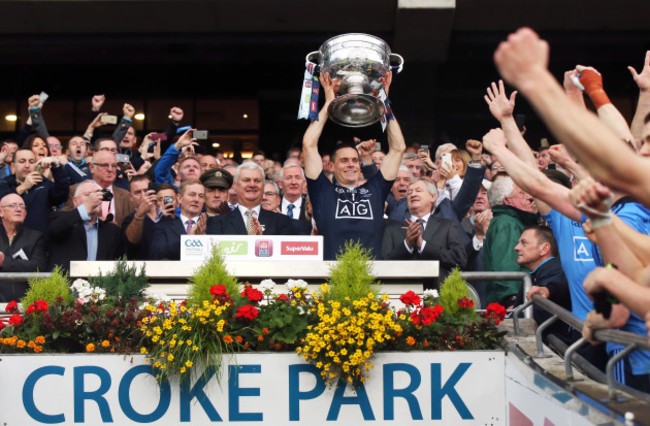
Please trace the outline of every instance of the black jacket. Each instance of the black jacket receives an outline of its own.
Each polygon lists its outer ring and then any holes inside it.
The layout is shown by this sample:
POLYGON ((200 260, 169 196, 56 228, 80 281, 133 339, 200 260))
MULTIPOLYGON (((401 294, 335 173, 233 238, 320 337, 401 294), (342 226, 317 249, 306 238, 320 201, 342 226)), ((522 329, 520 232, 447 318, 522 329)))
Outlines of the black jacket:
MULTIPOLYGON (((47 266, 47 257, 45 239, 41 232, 22 226, 18 227, 16 236, 10 244, 4 226, 0 225, 0 249, 4 254, 4 261, 0 271, 3 272, 30 272, 45 271, 47 266), (27 258, 26 260, 21 256, 15 256, 19 253, 27 258)), ((7 302, 13 300, 17 301, 23 297, 28 287, 27 281, 17 282, 0 281, 0 301, 7 302)))
MULTIPOLYGON (((87 260, 87 245, 86 234, 83 221, 77 209, 67 211, 56 211, 51 215, 47 231, 47 237, 50 253, 48 263, 48 268, 53 269, 55 265, 60 265, 66 272, 70 267, 70 260, 87 260)), ((98 232, 98 243, 96 260, 116 260, 125 254, 125 245, 122 230, 113 223, 99 221, 98 232)))

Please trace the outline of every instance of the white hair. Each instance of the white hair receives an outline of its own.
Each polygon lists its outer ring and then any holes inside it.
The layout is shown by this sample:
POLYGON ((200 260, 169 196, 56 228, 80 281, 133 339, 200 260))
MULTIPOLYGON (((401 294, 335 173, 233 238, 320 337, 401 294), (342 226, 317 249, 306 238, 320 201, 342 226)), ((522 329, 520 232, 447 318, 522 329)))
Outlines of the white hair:
POLYGON ((491 208, 492 207, 503 204, 505 198, 510 196, 514 190, 514 183, 511 177, 507 176, 503 176, 493 181, 491 186, 488 192, 488 200, 491 208))
POLYGON ((458 149, 456 145, 452 143, 446 143, 441 145, 436 149, 435 156, 435 160, 439 159, 442 152, 443 151, 451 151, 457 149, 458 149))
POLYGON ((240 170, 244 169, 251 170, 257 170, 261 173, 263 181, 264 182, 266 181, 264 172, 263 168, 256 163, 254 162, 247 162, 238 166, 235 172, 234 177, 234 182, 237 182, 240 172, 240 170))
POLYGON ((291 167, 298 167, 301 171, 302 178, 304 181, 305 177, 304 172, 300 164, 293 162, 285 162, 284 166, 280 169, 279 173, 279 177, 278 180, 282 181, 284 173, 284 170, 291 167))

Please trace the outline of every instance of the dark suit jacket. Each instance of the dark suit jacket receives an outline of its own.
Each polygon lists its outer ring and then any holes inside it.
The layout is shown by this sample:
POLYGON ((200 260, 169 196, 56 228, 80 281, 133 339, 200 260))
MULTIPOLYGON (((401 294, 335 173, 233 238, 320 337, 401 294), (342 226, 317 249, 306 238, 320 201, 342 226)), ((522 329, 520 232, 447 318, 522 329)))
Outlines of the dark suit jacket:
POLYGON ((180 260, 180 236, 187 233, 182 221, 179 217, 172 218, 164 217, 158 223, 154 224, 150 245, 148 250, 149 254, 149 259, 154 260, 161 260, 165 259, 172 260, 180 260))
MULTIPOLYGON (((56 211, 51 214, 47 232, 47 238, 50 252, 48 264, 48 268, 53 269, 57 264, 65 270, 69 270, 71 260, 85 260, 87 256, 87 241, 83 221, 77 209, 67 211, 56 211)), ((98 244, 96 260, 116 260, 125 254, 125 248, 122 230, 114 224, 100 221, 98 229, 98 244)))
MULTIPOLYGON (((12 242, 10 244, 4 228, 0 223, 0 249, 5 256, 0 272, 30 272, 45 271, 47 264, 47 257, 45 239, 41 232, 22 226, 18 228, 17 233, 12 242), (20 257, 12 257, 22 249, 27 259, 20 257)), ((17 301, 23 297, 28 287, 27 281, 17 282, 12 282, 4 281, 0 283, 0 302, 8 302, 12 300, 17 301)))
MULTIPOLYGON (((209 218, 207 222, 206 234, 223 235, 247 235, 244 221, 238 208, 230 212, 225 214, 209 218)), ((263 232, 264 235, 293 235, 291 219, 285 215, 260 209, 258 220, 265 228, 263 232)))
MULTIPOLYGON (((113 184, 113 191, 115 203, 115 209, 114 222, 120 227, 124 218, 134 212, 135 208, 129 196, 129 192, 113 184)), ((62 209, 65 211, 70 211, 75 209, 72 198, 78 184, 77 184, 70 187, 70 192, 69 197, 62 209)))
POLYGON ((298 212, 297 217, 294 209, 294 217, 291 222, 292 226, 292 234, 299 235, 310 235, 312 228, 311 222, 306 217, 305 207, 306 205, 306 197, 307 196, 303 195, 300 209, 298 212))
POLYGON ((464 242, 461 238, 462 231, 458 223, 453 221, 429 216, 423 235, 423 240, 427 242, 421 254, 416 249, 410 254, 403 243, 407 232, 402 228, 405 224, 390 220, 385 228, 382 249, 383 259, 388 260, 440 260, 440 278, 445 277, 454 266, 464 267, 467 259, 464 242))

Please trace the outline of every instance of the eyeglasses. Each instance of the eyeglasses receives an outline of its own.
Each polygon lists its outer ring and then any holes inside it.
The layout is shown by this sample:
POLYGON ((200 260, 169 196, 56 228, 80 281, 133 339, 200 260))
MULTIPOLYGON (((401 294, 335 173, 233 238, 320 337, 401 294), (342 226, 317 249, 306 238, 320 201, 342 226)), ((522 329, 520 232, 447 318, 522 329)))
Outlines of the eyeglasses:
POLYGON ((2 206, 8 208, 12 210, 18 210, 18 209, 22 210, 26 210, 26 208, 25 204, 17 204, 14 203, 10 204, 2 206))
POLYGON ((116 169, 118 168, 118 164, 116 163, 91 163, 98 167, 102 168, 111 169, 116 169))
POLYGON ((264 192, 263 195, 269 197, 273 196, 277 196, 280 195, 274 192, 264 192))

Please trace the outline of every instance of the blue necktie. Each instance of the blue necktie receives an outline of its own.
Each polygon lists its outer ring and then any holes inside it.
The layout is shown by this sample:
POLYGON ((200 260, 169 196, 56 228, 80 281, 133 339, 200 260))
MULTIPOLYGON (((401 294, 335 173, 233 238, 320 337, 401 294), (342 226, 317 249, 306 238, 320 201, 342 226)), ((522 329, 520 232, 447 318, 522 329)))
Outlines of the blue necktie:
POLYGON ((290 203, 287 207, 287 216, 293 219, 293 210, 295 207, 296 206, 292 203, 290 203))

